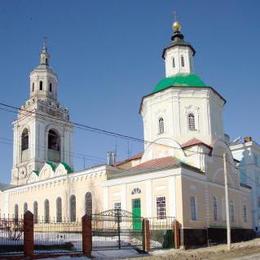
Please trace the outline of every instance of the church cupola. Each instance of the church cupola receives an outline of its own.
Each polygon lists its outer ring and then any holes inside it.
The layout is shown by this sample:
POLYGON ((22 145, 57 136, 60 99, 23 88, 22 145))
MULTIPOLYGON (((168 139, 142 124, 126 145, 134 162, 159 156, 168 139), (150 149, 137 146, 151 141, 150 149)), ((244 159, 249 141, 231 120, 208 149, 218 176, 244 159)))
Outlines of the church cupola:
POLYGON ((47 49, 46 45, 44 44, 40 54, 40 65, 44 65, 48 66, 49 64, 49 59, 50 57, 48 52, 47 49))
POLYGON ((30 97, 35 97, 43 100, 50 99, 54 101, 58 100, 57 99, 57 87, 58 81, 56 73, 49 67, 50 61, 50 56, 47 49, 46 44, 44 44, 40 53, 40 63, 30 74, 30 97))
POLYGON ((171 37, 171 41, 170 45, 163 50, 163 52, 162 56, 165 61, 165 69, 166 77, 171 77, 176 75, 177 74, 191 74, 193 70, 193 56, 195 55, 195 51, 191 44, 187 42, 184 40, 184 36, 181 32, 181 25, 179 22, 175 21, 172 26, 173 32, 173 36, 171 37))

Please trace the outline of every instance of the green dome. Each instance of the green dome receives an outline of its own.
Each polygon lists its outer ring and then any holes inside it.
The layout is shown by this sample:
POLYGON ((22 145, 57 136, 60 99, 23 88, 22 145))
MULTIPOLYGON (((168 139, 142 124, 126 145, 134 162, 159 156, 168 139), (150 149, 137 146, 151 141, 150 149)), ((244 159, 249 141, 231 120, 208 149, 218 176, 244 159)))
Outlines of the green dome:
POLYGON ((177 74, 177 75, 172 77, 168 77, 163 79, 158 83, 154 89, 153 93, 155 93, 173 86, 182 87, 204 87, 206 86, 204 82, 202 81, 198 75, 192 74, 177 74))

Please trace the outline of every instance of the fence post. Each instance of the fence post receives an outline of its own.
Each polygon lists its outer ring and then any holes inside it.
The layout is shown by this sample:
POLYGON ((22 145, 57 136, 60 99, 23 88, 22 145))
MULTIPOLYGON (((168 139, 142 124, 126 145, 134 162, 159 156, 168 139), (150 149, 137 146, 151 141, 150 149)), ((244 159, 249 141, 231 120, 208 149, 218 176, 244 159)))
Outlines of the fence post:
POLYGON ((145 252, 149 252, 150 250, 150 233, 149 220, 144 218, 143 221, 143 249, 145 252))
POLYGON ((26 257, 33 258, 34 246, 34 230, 33 215, 30 211, 26 211, 24 215, 24 256, 26 257))
POLYGON ((82 245, 83 255, 88 256, 86 257, 91 257, 92 245, 92 225, 91 216, 90 216, 87 214, 85 214, 82 218, 82 245))
POLYGON ((173 230, 174 238, 173 236, 175 248, 178 249, 180 248, 180 223, 176 220, 174 220, 173 225, 173 230))

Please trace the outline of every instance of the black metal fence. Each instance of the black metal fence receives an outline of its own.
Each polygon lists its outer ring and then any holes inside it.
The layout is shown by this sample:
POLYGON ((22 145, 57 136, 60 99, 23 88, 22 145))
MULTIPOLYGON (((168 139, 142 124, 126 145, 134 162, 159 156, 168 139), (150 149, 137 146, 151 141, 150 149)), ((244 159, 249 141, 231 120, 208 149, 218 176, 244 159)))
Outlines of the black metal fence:
POLYGON ((23 252, 24 236, 23 218, 5 217, 0 217, 0 254, 11 252, 15 252, 20 253, 18 252, 23 252))
POLYGON ((107 249, 112 248, 116 248, 120 249, 133 247, 141 249, 143 244, 143 231, 142 226, 143 218, 141 217, 135 216, 131 213, 127 211, 114 209, 115 210, 110 210, 97 214, 92 215, 92 231, 93 239, 92 237, 93 245, 93 250, 107 249))
MULTIPOLYGON (((127 211, 117 209, 113 209, 97 214, 93 214, 91 218, 92 230, 92 250, 117 249, 132 248, 143 249, 144 237, 143 222, 143 218, 135 215, 127 211)), ((34 253, 39 254, 47 252, 58 253, 63 253, 82 252, 82 220, 73 222, 69 221, 56 222, 54 221, 46 221, 37 219, 34 223, 34 253)), ((0 218, 0 254, 12 252, 22 253, 24 242, 24 222, 22 218, 10 218, 0 218)), ((149 218, 150 240, 151 249, 174 248, 174 243, 173 224, 176 219, 172 217, 167 217, 162 219, 154 218, 149 218)))
POLYGON ((55 222, 55 221, 47 223, 44 221, 38 221, 34 225, 34 247, 35 253, 43 253, 47 250, 54 253, 69 252, 82 252, 82 225, 81 221, 77 221, 73 222, 69 221, 55 222))
POLYGON ((151 243, 151 249, 160 249, 173 248, 174 246, 174 241, 173 224, 176 218, 172 217, 166 217, 161 219, 155 218, 148 218, 149 222, 150 229, 151 243))

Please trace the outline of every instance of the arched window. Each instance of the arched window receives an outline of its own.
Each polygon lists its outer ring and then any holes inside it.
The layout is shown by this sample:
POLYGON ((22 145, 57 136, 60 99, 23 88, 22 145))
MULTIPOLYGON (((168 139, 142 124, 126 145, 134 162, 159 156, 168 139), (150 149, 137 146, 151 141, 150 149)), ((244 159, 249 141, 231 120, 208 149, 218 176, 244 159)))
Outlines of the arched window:
POLYGON ((48 149, 54 150, 56 151, 60 151, 60 138, 57 132, 56 131, 51 129, 50 131, 49 129, 48 136, 48 149))
POLYGON ((71 222, 75 222, 76 220, 76 199, 75 195, 71 195, 70 198, 70 220, 71 222))
POLYGON ((46 58, 45 60, 45 64, 48 65, 48 59, 46 58))
POLYGON ((195 117, 193 113, 189 113, 188 116, 188 124, 189 130, 193 131, 196 130, 195 123, 195 117))
POLYGON ((62 200, 59 196, 56 200, 56 222, 62 222, 62 200))
POLYGON ((44 202, 44 221, 45 223, 49 223, 50 219, 49 210, 49 201, 47 198, 44 202))
POLYGON ((39 88, 41 92, 43 89, 43 82, 41 80, 39 83, 39 88))
POLYGON ((19 215, 19 211, 18 204, 15 204, 14 211, 14 217, 16 221, 18 221, 19 215))
POLYGON ((87 192, 85 195, 85 214, 87 214, 89 216, 93 215, 92 214, 92 196, 91 192, 87 192))
POLYGON ((161 116, 161 118, 159 118, 159 134, 165 133, 164 132, 164 120, 161 116))
POLYGON ((52 83, 49 83, 49 92, 52 92, 52 83))
POLYGON ((235 221, 234 210, 234 206, 233 201, 230 201, 230 216, 231 222, 234 222, 235 221))
POLYGON ((33 206, 34 221, 35 224, 38 223, 38 205, 37 201, 34 201, 33 206))
POLYGON ((175 58, 173 56, 172 61, 172 67, 175 68, 175 58))
POLYGON ((194 196, 193 196, 191 197, 190 198, 190 206, 191 214, 191 218, 193 221, 197 220, 197 216, 196 205, 196 201, 194 196))
POLYGON ((28 205, 25 201, 24 206, 24 215, 28 209, 28 205))
POLYGON ((213 213, 214 221, 217 221, 218 217, 218 212, 217 201, 216 197, 213 197, 213 213))
POLYGON ((25 128, 22 133, 22 137, 21 144, 22 151, 27 150, 29 147, 29 135, 28 130, 29 129, 25 128))
POLYGON ((32 83, 32 92, 34 92, 34 83, 32 83))
POLYGON ((181 56, 181 65, 183 68, 185 64, 184 63, 184 58, 185 57, 181 56))
POLYGON ((131 193, 132 195, 139 194, 141 193, 141 189, 139 188, 134 188, 131 193))

